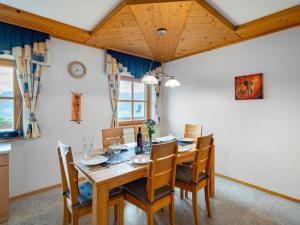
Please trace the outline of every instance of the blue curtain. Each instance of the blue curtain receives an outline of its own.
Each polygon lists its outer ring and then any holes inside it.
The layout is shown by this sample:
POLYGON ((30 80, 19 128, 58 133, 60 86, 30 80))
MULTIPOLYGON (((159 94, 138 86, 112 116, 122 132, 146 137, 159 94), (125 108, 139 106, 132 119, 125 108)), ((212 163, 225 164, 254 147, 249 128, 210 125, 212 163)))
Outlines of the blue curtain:
POLYGON ((17 26, 1 22, 0 23, 0 54, 2 53, 3 54, 7 52, 11 52, 14 47, 20 47, 24 48, 25 45, 33 46, 35 44, 33 43, 45 42, 45 41, 50 39, 49 34, 44 33, 32 30, 17 26))
POLYGON ((135 56, 115 51, 111 50, 107 50, 107 53, 117 60, 117 63, 121 63, 124 67, 127 67, 127 71, 131 73, 135 78, 139 79, 143 77, 149 71, 161 66, 161 63, 157 61, 154 61, 140 57, 135 56), (152 62, 152 67, 151 65, 152 62))

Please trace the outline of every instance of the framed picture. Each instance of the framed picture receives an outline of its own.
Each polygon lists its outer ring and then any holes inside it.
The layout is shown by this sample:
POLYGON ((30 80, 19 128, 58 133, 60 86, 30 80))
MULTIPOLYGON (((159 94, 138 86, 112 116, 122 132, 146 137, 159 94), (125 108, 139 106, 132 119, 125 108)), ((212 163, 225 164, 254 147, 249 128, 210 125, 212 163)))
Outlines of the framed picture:
POLYGON ((235 99, 238 100, 242 100, 259 99, 263 99, 263 77, 261 73, 257 74, 247 75, 235 77, 235 99))

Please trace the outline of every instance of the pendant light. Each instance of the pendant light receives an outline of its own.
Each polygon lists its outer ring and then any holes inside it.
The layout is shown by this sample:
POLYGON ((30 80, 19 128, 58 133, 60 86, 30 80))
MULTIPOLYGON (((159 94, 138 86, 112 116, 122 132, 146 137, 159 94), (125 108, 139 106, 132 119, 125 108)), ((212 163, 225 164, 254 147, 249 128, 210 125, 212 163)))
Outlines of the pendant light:
POLYGON ((169 80, 165 83, 165 87, 171 87, 172 88, 181 86, 180 82, 173 76, 171 76, 169 80))
POLYGON ((144 75, 141 81, 142 83, 146 84, 150 84, 150 85, 154 84, 158 84, 158 80, 152 73, 148 72, 147 71, 146 75, 144 75))
MULTIPOLYGON (((143 77, 141 81, 144 84, 150 84, 150 85, 154 84, 158 84, 158 79, 157 79, 155 74, 151 71, 153 62, 153 59, 152 61, 149 70, 143 77)), ((166 81, 165 86, 165 87, 169 87, 174 88, 172 87, 177 87, 181 86, 180 82, 174 77, 164 73, 160 73, 160 77, 163 78, 170 79, 166 81)), ((161 28, 157 29, 158 38, 165 36, 167 33, 167 29, 163 28, 161 28)))

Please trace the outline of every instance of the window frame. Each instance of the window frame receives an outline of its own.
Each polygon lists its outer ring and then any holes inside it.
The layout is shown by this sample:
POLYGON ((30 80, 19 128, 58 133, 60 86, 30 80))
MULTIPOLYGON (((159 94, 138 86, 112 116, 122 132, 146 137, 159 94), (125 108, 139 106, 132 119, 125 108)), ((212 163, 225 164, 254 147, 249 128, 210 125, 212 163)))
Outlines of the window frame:
POLYGON ((14 129, 16 129, 22 131, 23 131, 23 112, 22 107, 23 101, 21 92, 18 81, 15 68, 15 64, 14 64, 13 60, 5 59, 1 59, 0 57, 0 66, 3 67, 12 67, 14 72, 13 73, 13 90, 14 96, 12 97, 8 97, 0 96, 0 100, 13 100, 14 102, 14 106, 13 110, 14 116, 14 129), (19 119, 19 123, 17 127, 17 122, 19 119))
POLYGON ((146 98, 144 101, 142 100, 134 100, 134 83, 141 83, 141 80, 133 77, 124 76, 120 76, 120 82, 123 81, 127 81, 131 82, 132 97, 131 100, 119 100, 118 98, 118 103, 121 102, 131 102, 132 104, 132 109, 131 120, 124 120, 119 121, 119 126, 121 127, 126 126, 139 125, 144 123, 150 117, 151 113, 151 91, 149 85, 145 85, 146 90, 145 95, 146 93, 146 98), (146 119, 136 120, 134 118, 134 102, 144 102, 145 103, 146 113, 146 119))

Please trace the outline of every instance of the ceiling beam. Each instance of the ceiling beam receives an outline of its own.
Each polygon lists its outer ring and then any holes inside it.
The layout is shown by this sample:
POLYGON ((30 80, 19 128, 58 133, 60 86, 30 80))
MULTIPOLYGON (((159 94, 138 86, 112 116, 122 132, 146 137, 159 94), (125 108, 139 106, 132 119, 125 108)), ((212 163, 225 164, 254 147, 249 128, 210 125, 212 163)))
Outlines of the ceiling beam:
POLYGON ((234 31, 236 30, 236 28, 231 22, 215 9, 204 0, 195 0, 196 2, 210 13, 214 16, 227 27, 231 30, 234 31))
POLYGON ((278 31, 300 25, 300 4, 295 6, 264 17, 257 19, 241 25, 237 27, 236 32, 239 36, 245 39, 253 38, 278 31))
POLYGON ((124 3, 125 1, 127 5, 131 5, 146 4, 154 4, 161 3, 176 2, 191 2, 194 0, 124 0, 124 3))
POLYGON ((54 37, 61 39, 78 43, 85 43, 85 41, 89 39, 91 35, 88 31, 69 25, 50 19, 40 16, 24 11, 2 4, 0 4, 0 21, 19 26, 38 31, 47 33, 54 37))

